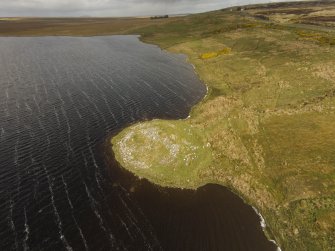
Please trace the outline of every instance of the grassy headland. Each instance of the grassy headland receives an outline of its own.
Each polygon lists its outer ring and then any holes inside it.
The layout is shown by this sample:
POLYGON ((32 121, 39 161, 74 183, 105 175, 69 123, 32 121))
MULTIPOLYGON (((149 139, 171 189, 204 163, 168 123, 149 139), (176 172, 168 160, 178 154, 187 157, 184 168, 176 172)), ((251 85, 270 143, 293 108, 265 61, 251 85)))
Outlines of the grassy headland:
POLYGON ((191 118, 183 121, 161 121, 143 122, 125 129, 112 140, 114 153, 122 165, 139 176, 161 185, 195 188, 209 182, 221 184, 229 187, 258 209, 264 216, 272 234, 283 250, 334 250, 335 243, 335 68, 334 23, 324 22, 310 24, 309 19, 322 15, 335 16, 335 5, 331 3, 316 5, 312 3, 294 3, 290 4, 248 7, 243 11, 230 9, 185 17, 167 24, 148 26, 131 32, 140 34, 145 42, 153 43, 172 52, 186 54, 199 75, 210 89, 206 99, 192 109, 191 118), (193 151, 194 161, 188 162, 189 151, 180 150, 177 158, 167 149, 173 145, 176 149, 189 148, 183 132, 188 130, 200 132, 191 143, 192 147, 205 150, 193 151), (148 130, 160 130, 156 137, 145 137, 148 130), (164 160, 169 165, 161 166, 159 160, 164 160), (141 162, 137 166, 133 160, 141 162))
POLYGON ((153 120, 148 122, 139 123, 132 126, 123 131, 113 138, 113 143, 117 149, 118 159, 122 165, 134 172, 137 176, 146 178, 153 181, 158 184, 166 186, 183 187, 196 187, 199 183, 198 173, 204 166, 208 166, 211 161, 211 155, 210 148, 204 144, 203 138, 199 130, 182 121, 153 120))

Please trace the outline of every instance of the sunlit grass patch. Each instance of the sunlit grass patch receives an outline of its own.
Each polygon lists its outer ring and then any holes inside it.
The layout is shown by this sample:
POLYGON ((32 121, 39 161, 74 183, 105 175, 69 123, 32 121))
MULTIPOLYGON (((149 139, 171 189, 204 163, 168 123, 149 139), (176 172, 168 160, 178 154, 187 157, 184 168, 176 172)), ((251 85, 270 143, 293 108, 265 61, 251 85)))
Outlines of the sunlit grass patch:
POLYGON ((227 47, 224 48, 218 51, 214 52, 210 52, 204 53, 200 55, 200 58, 204 60, 214 58, 219 56, 222 55, 230 54, 232 50, 231 48, 227 47))
POLYGON ((6 18, 0 18, 0 21, 16 21, 21 20, 21 18, 13 17, 8 17, 6 18))

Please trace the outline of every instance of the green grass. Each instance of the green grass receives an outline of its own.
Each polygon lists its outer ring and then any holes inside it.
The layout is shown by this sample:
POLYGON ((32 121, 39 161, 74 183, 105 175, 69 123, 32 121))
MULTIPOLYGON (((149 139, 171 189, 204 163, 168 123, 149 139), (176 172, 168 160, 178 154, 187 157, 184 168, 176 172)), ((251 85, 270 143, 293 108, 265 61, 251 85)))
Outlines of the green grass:
POLYGON ((199 182, 197 174, 198 170, 209 164, 211 160, 211 153, 206 145, 205 146, 199 131, 189 125, 184 121, 176 121, 154 120, 150 122, 143 122, 129 127, 112 139, 113 149, 117 157, 123 166, 140 177, 144 177, 155 183, 162 184, 166 186, 185 187, 195 187, 199 182))
POLYGON ((161 145, 161 139, 148 142, 152 151, 146 151, 141 138, 132 138, 131 146, 137 159, 146 161, 151 167, 144 171, 130 165, 120 154, 119 141, 135 129, 136 125, 126 129, 113 139, 114 150, 117 158, 123 166, 141 177, 145 177, 155 183, 166 186, 188 187, 192 188, 211 182, 226 185, 262 212, 268 225, 267 234, 276 239, 283 250, 334 250, 335 244, 335 123, 335 73, 334 62, 335 48, 331 42, 335 37, 334 33, 318 27, 298 24, 299 16, 291 17, 294 21, 276 22, 261 21, 253 18, 253 10, 242 13, 234 11, 220 11, 185 17, 171 23, 138 29, 130 32, 141 34, 144 41, 156 44, 172 52, 186 54, 201 78, 209 86, 209 94, 207 98, 194 107, 191 113, 191 118, 185 121, 164 121, 158 120, 143 123, 148 127, 158 127, 165 137, 176 136, 175 144, 185 148, 182 137, 189 137, 183 133, 189 129, 197 135, 192 143, 200 149, 206 149, 199 154, 199 158, 190 165, 186 165, 181 155, 170 163, 173 169, 159 165, 156 160, 169 156, 161 145), (213 57, 203 60, 199 55, 222 50, 222 48, 233 48, 229 54, 213 57))

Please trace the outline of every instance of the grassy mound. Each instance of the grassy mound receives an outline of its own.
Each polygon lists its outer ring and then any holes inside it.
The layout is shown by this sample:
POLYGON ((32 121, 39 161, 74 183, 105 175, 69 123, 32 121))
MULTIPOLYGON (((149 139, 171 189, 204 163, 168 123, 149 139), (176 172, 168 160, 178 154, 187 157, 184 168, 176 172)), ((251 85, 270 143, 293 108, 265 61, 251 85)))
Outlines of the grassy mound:
POLYGON ((199 169, 207 166, 211 161, 211 153, 209 149, 205 144, 198 130, 192 127, 184 121, 176 121, 154 120, 153 121, 140 123, 127 128, 112 139, 113 149, 117 158, 125 168, 134 172, 137 176, 146 178, 155 183, 162 184, 167 186, 186 187, 194 186, 199 182, 197 173, 199 169))

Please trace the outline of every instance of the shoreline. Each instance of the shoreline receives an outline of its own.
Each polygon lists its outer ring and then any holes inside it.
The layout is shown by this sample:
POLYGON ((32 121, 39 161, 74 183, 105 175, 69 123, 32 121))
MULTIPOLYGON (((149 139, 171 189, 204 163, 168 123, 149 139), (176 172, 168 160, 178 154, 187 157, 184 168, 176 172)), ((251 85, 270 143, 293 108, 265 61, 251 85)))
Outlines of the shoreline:
POLYGON ((113 139, 125 130, 133 126, 139 125, 144 123, 156 121, 191 121, 193 111, 210 97, 210 87, 201 77, 197 70, 196 66, 191 62, 186 54, 175 53, 163 48, 156 44, 146 43, 148 42, 144 41, 140 35, 136 35, 139 41, 145 44, 152 45, 156 46, 161 49, 164 53, 182 55, 185 59, 185 63, 191 65, 195 74, 203 85, 206 87, 206 92, 204 96, 195 104, 190 108, 189 114, 186 118, 172 119, 166 119, 154 118, 150 120, 138 121, 124 127, 117 133, 109 137, 108 140, 109 141, 116 161, 119 163, 120 167, 130 172, 139 179, 145 179, 149 182, 153 184, 161 187, 166 188, 186 189, 197 190, 204 186, 208 184, 213 184, 221 186, 228 189, 231 192, 237 196, 242 199, 245 204, 251 206, 259 218, 259 222, 262 229, 267 239, 275 244, 277 248, 277 251, 282 251, 271 231, 263 216, 254 204, 249 203, 245 196, 233 188, 224 184, 214 181, 206 181, 190 186, 184 186, 186 187, 178 186, 173 186, 153 181, 150 178, 138 176, 133 170, 125 167, 121 164, 117 158, 115 150, 113 148, 114 143, 111 143, 113 139))
MULTIPOLYGON (((157 169, 150 172, 144 172, 133 170, 123 163, 124 167, 140 177, 145 177, 154 183, 166 186, 195 188, 208 183, 218 184, 228 188, 250 205, 255 207, 266 220, 267 226, 265 233, 269 240, 274 239, 280 248, 289 250, 304 249, 321 249, 328 250, 332 239, 329 234, 332 224, 328 223, 323 215, 333 218, 332 210, 326 202, 333 192, 326 187, 332 185, 327 174, 332 172, 332 165, 326 162, 331 158, 329 146, 334 144, 329 135, 333 135, 332 124, 332 105, 330 97, 319 100, 320 93, 328 93, 330 84, 328 74, 333 74, 331 68, 331 45, 324 44, 332 41, 331 35, 321 33, 312 36, 308 30, 302 32, 300 27, 288 26, 276 22, 266 23, 232 12, 218 11, 210 14, 190 17, 185 21, 181 20, 178 24, 181 29, 176 37, 165 30, 175 27, 177 23, 150 28, 135 30, 134 33, 141 35, 140 40, 149 44, 153 44, 170 53, 182 54, 186 55, 186 62, 191 64, 196 75, 207 88, 207 95, 193 106, 186 120, 179 120, 185 123, 176 127, 176 131, 189 127, 202 131, 201 136, 211 150, 213 160, 210 165, 202 167, 196 162, 190 172, 190 179, 182 181, 178 178, 171 178, 174 174, 166 169, 160 168, 167 180, 157 177, 157 169), (320 145, 316 153, 327 161, 315 171, 315 163, 310 153, 316 149, 315 144, 320 145), (204 60, 201 55, 216 55, 226 47, 232 48, 231 53, 204 60), (195 25, 201 21, 213 27, 211 31, 207 32, 195 25), (207 18, 211 16, 228 22, 216 23, 207 18), (323 127, 319 130, 308 124, 319 125, 321 120, 323 127), (295 142, 305 142, 297 147, 295 142), (306 55, 310 64, 306 66, 306 55), (324 188, 319 184, 327 184, 324 188), (316 221, 314 215, 319 215, 316 221), (320 71, 325 68, 325 73, 320 71)), ((175 168, 178 177, 183 176, 183 172, 177 160, 175 168)), ((162 148, 158 144, 146 142, 161 149, 157 156, 165 156, 162 148)), ((164 128, 168 122, 162 122, 164 128)), ((179 144, 177 139, 174 144, 179 144)), ((136 148, 136 142, 132 145, 136 148)))

